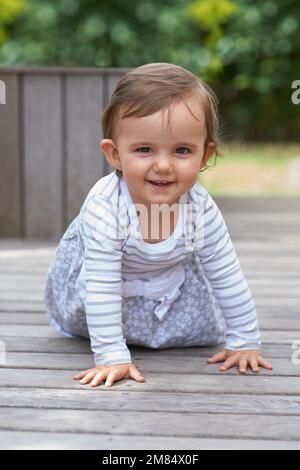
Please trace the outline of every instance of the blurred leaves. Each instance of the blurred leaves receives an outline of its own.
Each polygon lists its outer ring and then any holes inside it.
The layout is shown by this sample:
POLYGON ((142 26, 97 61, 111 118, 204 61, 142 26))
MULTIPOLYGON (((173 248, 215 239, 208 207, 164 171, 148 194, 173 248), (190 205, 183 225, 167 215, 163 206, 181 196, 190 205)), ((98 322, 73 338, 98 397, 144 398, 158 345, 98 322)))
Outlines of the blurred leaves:
POLYGON ((187 10, 191 17, 195 19, 199 24, 200 26, 209 31, 214 30, 219 28, 221 24, 225 23, 237 10, 237 5, 233 1, 229 0, 197 0, 188 6, 187 10))
POLYGON ((24 8, 25 4, 24 5, 24 0, 0 0, 0 22, 1 26, 9 23, 13 21, 16 17, 24 8))
POLYGON ((25 0, 0 0, 0 46, 8 39, 8 35, 7 28, 18 16, 25 8, 25 0))
POLYGON ((236 138, 270 140, 299 139, 300 131, 299 107, 291 105, 291 83, 300 77, 300 4, 298 0, 195 0, 61 0, 56 2, 48 0, 0 0, 0 64, 5 65, 47 65, 107 67, 135 67, 147 62, 171 62, 182 66, 203 77, 216 92, 220 102, 222 120, 221 135, 227 139, 236 138))

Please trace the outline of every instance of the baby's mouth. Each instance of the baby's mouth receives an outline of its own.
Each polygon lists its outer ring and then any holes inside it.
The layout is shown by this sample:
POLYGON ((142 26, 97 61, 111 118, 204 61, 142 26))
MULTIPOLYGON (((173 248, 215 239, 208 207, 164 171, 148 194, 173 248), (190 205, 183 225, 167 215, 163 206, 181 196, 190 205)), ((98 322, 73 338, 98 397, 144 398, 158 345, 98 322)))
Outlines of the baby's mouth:
POLYGON ((173 181, 165 181, 161 180, 163 181, 155 180, 157 181, 153 180, 146 180, 153 185, 162 187, 169 186, 175 182, 173 181))

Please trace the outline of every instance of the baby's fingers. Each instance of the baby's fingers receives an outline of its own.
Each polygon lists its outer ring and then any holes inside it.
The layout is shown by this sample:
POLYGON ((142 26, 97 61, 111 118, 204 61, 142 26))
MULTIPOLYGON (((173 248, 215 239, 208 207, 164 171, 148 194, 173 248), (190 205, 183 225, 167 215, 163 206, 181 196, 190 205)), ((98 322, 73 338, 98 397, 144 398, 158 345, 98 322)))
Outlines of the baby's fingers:
POLYGON ((135 366, 131 366, 129 373, 129 377, 137 381, 138 382, 144 382, 145 380, 143 376, 135 366))
POLYGON ((260 365, 265 368, 271 370, 273 369, 273 366, 268 362, 261 357, 257 359, 259 360, 258 361, 259 365, 260 365))
POLYGON ((247 369, 248 361, 247 357, 244 357, 242 356, 239 361, 239 370, 241 374, 245 374, 247 369))
POLYGON ((223 362, 226 358, 226 352, 224 351, 222 351, 215 354, 210 358, 209 358, 207 362, 210 363, 223 362))
POLYGON ((102 371, 98 372, 94 377, 91 383, 90 382, 90 386, 96 386, 98 385, 105 380, 107 372, 108 371, 102 371))
POLYGON ((114 382, 117 378, 119 374, 118 373, 117 371, 112 371, 108 373, 107 379, 105 385, 106 387, 110 387, 114 382))
POLYGON ((220 368, 220 371, 225 371, 231 368, 236 365, 237 365, 238 360, 236 356, 231 356, 233 357, 229 357, 220 368))
POLYGON ((249 360, 252 371, 256 373, 259 372, 259 368, 258 366, 257 359, 254 357, 250 357, 250 359, 249 360))
POLYGON ((80 380, 81 385, 82 384, 86 384, 90 382, 91 382, 91 381, 97 373, 97 371, 96 370, 92 370, 92 371, 86 374, 85 377, 80 380))
POLYGON ((74 376, 73 375, 73 379, 77 380, 82 378, 83 377, 89 372, 93 369, 89 369, 84 371, 80 373, 79 373, 74 376))

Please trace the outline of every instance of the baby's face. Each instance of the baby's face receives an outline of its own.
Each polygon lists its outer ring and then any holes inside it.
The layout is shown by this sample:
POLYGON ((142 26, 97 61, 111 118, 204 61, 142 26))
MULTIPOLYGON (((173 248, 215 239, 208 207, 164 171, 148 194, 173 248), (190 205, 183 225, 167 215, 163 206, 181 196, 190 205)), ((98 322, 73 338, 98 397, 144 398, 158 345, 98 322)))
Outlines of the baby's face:
POLYGON ((190 189, 195 183, 199 172, 213 152, 214 144, 210 144, 208 151, 204 156, 204 146, 206 138, 206 129, 204 112, 197 99, 191 96, 182 102, 172 104, 170 110, 170 126, 167 122, 167 112, 159 111, 151 115, 143 117, 130 117, 119 120, 114 141, 108 142, 108 139, 104 139, 101 144, 102 149, 107 156, 113 151, 118 164, 110 159, 110 163, 123 171, 123 175, 134 203, 146 204, 172 204, 178 202, 180 196, 190 189), (170 184, 158 186, 150 181, 168 181, 170 184), (191 111, 184 104, 187 103, 191 111))

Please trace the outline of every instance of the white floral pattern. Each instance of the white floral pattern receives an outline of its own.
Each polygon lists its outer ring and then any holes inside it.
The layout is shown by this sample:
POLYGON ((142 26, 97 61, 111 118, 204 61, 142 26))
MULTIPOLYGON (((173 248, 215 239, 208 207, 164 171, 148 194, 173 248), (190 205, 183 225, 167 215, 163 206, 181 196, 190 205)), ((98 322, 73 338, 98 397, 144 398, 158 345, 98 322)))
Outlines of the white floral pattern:
MULTIPOLYGON (((197 251, 195 251, 182 262, 185 270, 185 280, 181 288, 180 296, 173 302, 164 318, 161 322, 153 313, 155 306, 160 302, 139 296, 123 298, 122 303, 123 332, 127 344, 138 345, 153 348, 204 346, 216 345, 225 341, 226 335, 226 322, 211 287, 204 274, 197 251)), ((44 287, 44 297, 49 323, 65 336, 71 338, 89 338, 85 312, 85 291, 81 284, 77 282, 84 259, 83 249, 78 239, 75 220, 70 225, 59 243, 47 274, 44 287)))

